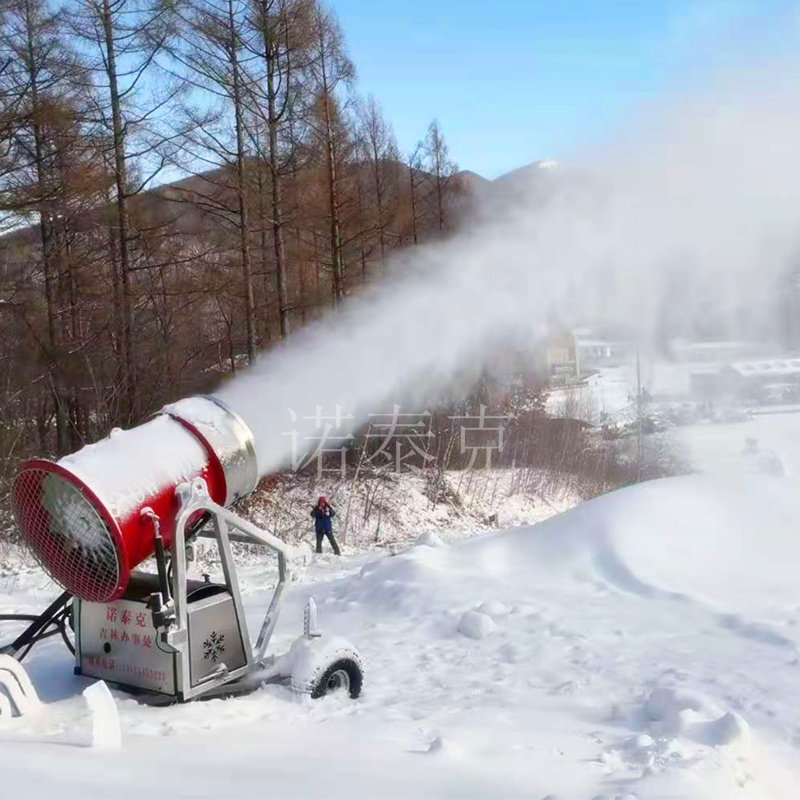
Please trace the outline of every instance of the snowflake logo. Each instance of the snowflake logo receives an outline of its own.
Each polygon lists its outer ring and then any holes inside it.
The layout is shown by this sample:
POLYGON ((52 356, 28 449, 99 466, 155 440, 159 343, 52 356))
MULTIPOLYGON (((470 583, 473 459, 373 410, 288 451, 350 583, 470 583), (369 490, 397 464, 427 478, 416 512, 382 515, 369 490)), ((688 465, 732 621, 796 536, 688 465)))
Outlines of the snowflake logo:
POLYGON ((225 650, 224 639, 224 635, 213 630, 210 635, 203 644, 204 654, 204 660, 210 660, 216 663, 219 659, 221 655, 225 650))

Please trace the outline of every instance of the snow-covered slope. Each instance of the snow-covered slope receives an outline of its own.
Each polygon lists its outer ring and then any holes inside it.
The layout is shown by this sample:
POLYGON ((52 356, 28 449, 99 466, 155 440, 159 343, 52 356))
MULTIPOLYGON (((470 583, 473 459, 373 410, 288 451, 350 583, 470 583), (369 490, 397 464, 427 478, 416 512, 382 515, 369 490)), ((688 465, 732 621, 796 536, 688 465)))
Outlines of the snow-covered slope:
POLYGON ((799 483, 760 475, 732 479, 713 476, 690 476, 646 483, 599 497, 535 527, 464 545, 463 553, 476 546, 496 564, 495 552, 506 552, 509 564, 522 564, 526 570, 534 565, 540 580, 569 579, 582 569, 620 589, 644 596, 680 596, 732 611, 751 608, 763 609, 785 604, 800 603, 798 513, 800 509, 799 483), (546 564, 548 575, 539 574, 546 564))
POLYGON ((314 539, 309 511, 319 495, 325 495, 337 510, 337 538, 348 550, 394 549, 412 544, 422 531, 435 531, 447 540, 463 538, 481 531, 539 522, 573 506, 580 500, 578 481, 565 474, 556 482, 551 473, 516 468, 506 469, 448 471, 433 481, 415 473, 375 472, 369 475, 361 474, 358 480, 326 477, 324 482, 294 473, 282 473, 267 481, 248 501, 246 512, 252 521, 293 544, 314 539), (438 480, 437 503, 432 503, 433 483, 438 480))
POLYGON ((800 476, 800 415, 795 411, 788 413, 763 413, 746 420, 729 424, 699 424, 677 429, 678 437, 686 448, 688 457, 697 471, 713 473, 752 473, 756 472, 800 476))
MULTIPOLYGON (((797 649, 800 638, 800 535, 800 486, 790 479, 759 476, 742 479, 693 476, 642 485, 604 496, 543 523, 448 544, 429 533, 404 553, 375 559, 363 554, 341 562, 328 555, 310 562, 303 582, 292 587, 278 631, 279 648, 299 633, 305 597, 316 596, 323 627, 355 641, 367 664, 365 693, 355 704, 334 696, 313 704, 296 702, 283 688, 269 687, 243 698, 162 709, 143 708, 130 698, 119 701, 125 748, 105 755, 61 746, 2 741, 0 767, 8 796, 81 797, 102 790, 111 796, 378 797, 674 798, 796 797, 800 774, 795 768, 800 702, 797 649)), ((69 659, 53 643, 30 660, 33 679, 54 696, 83 688, 69 673, 69 659)), ((246 568, 247 601, 254 625, 264 609, 264 569, 246 568)))

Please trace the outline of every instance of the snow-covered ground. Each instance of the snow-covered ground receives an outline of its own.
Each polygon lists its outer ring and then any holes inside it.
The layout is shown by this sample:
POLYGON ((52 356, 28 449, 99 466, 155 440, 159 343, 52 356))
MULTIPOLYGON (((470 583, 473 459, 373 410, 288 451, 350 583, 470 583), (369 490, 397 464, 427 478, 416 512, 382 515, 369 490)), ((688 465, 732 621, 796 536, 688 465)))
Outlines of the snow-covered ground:
MULTIPOLYGON (((543 496, 517 472, 449 474, 434 505, 429 484, 413 474, 362 478, 359 483, 283 478, 262 491, 249 507, 251 517, 301 547, 273 646, 283 651, 301 630, 305 599, 316 597, 323 630, 346 636, 360 648, 366 664, 365 690, 360 699, 299 700, 282 686, 267 686, 246 697, 153 709, 115 691, 124 735, 121 750, 88 749, 87 719, 16 734, 0 731, 0 765, 5 797, 84 797, 93 792, 115 797, 336 797, 713 798, 797 797, 800 769, 794 766, 799 745, 800 539, 800 414, 766 414, 734 425, 704 424, 677 429, 695 469, 708 473, 635 486, 580 505, 572 492, 543 496), (307 511, 317 492, 331 496, 349 527, 344 558, 310 553, 307 511)), ((40 610, 57 590, 40 570, 7 547, 0 565, 0 612, 40 610)), ((73 677, 71 656, 53 639, 37 648, 25 663, 44 701, 78 704, 88 681, 73 677)), ((261 556, 239 549, 250 629, 259 625, 275 578, 275 564, 261 556)))
MULTIPOLYGON (((800 486, 790 478, 690 476, 642 485, 601 497, 539 524, 446 543, 431 535, 397 555, 354 553, 344 559, 312 556, 289 591, 275 644, 282 649, 300 632, 303 603, 311 593, 319 602, 322 628, 348 637, 361 649, 367 668, 364 696, 354 703, 338 696, 302 703, 281 687, 268 687, 246 697, 155 710, 117 693, 123 731, 123 749, 107 752, 0 734, 0 764, 4 797, 84 797, 97 793, 115 797, 378 797, 673 798, 796 797, 800 774, 795 765, 800 738, 799 626, 800 486)), ((77 694, 86 683, 72 676, 70 657, 54 642, 43 645, 25 662, 44 699, 51 701, 77 694)), ((264 611, 272 569, 252 561, 241 570, 253 627, 264 611)), ((13 594, 0 595, 0 608, 40 606, 47 596, 33 571, 15 578, 13 594)))
POLYGON ((581 386, 550 390, 547 402, 547 411, 552 415, 580 419, 595 425, 611 422, 627 422, 635 418, 636 408, 636 377, 635 368, 627 366, 604 368, 589 376, 581 386))
POLYGON ((705 423, 677 429, 677 437, 686 448, 689 459, 696 470, 703 472, 725 473, 746 472, 764 472, 800 477, 800 414, 797 410, 781 411, 755 414, 750 420, 728 424, 705 423))

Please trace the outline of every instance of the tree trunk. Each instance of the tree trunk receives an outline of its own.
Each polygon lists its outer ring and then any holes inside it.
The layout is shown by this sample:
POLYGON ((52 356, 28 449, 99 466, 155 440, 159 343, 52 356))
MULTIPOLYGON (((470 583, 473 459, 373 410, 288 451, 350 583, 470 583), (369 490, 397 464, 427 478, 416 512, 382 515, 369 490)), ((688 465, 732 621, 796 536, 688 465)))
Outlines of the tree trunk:
POLYGON ((364 203, 361 179, 359 174, 358 181, 358 190, 357 194, 360 223, 359 239, 360 249, 361 271, 361 278, 362 284, 366 283, 367 277, 367 259, 365 237, 364 210, 364 203))
POLYGON ((264 53, 267 74, 268 128, 270 174, 272 194, 272 223, 280 317, 280 332, 282 339, 290 334, 291 322, 283 228, 283 214, 282 178, 280 173, 277 110, 275 78, 275 56, 270 42, 267 28, 268 10, 267 0, 262 0, 264 53))
POLYGON ((345 295, 344 268, 342 252, 340 229, 338 188, 337 182, 335 145, 327 96, 325 102, 326 145, 329 200, 331 219, 330 236, 333 276, 333 290, 334 308, 338 307, 345 295))
POLYGON ((302 256, 300 249, 301 238, 299 227, 295 231, 295 237, 298 245, 297 254, 297 269, 299 285, 300 305, 301 321, 304 327, 307 322, 308 304, 306 272, 306 261, 302 256))
POLYGON ((332 116, 330 105, 330 93, 327 76, 327 69, 324 43, 321 39, 322 100, 323 105, 327 175, 329 194, 330 228, 330 243, 332 260, 333 280, 333 296, 334 308, 338 308, 345 295, 344 265, 342 255, 342 249, 340 229, 338 185, 337 180, 335 139, 332 116))
POLYGON ((373 151, 373 162, 378 224, 380 254, 382 263, 385 259, 384 212, 383 184, 381 179, 380 168, 380 163, 381 159, 377 147, 377 140, 373 139, 372 147, 373 151))
POLYGON ((315 291, 316 293, 315 304, 320 306, 322 297, 321 292, 321 278, 322 266, 318 240, 318 235, 316 230, 313 231, 314 251, 315 277, 315 291))
POLYGON ((410 163, 409 168, 410 192, 412 231, 414 245, 418 245, 418 243, 416 197, 413 165, 410 163))
POLYGON ((121 330, 122 338, 121 347, 123 363, 124 391, 126 402, 125 415, 129 421, 136 417, 138 410, 138 398, 133 347, 134 313, 131 284, 130 244, 131 240, 127 199, 127 169, 125 147, 125 127, 122 117, 116 63, 116 52, 112 14, 109 0, 103 0, 102 10, 106 53, 106 73, 108 78, 111 103, 113 135, 114 169, 118 223, 122 320, 121 330))
POLYGON ((440 232, 444 232, 445 223, 444 210, 442 177, 441 170, 437 162, 436 177, 437 211, 438 215, 438 224, 440 232))
POLYGON ((265 194, 264 171, 259 161, 257 172, 258 205, 260 240, 261 266, 264 284, 264 300, 263 323, 262 327, 263 335, 262 341, 267 342, 271 341, 270 318, 270 300, 271 294, 269 262, 268 253, 269 249, 267 228, 268 222, 265 200, 265 194))
MULTIPOLYGON (((122 297, 117 239, 117 235, 111 220, 109 216, 107 223, 107 235, 109 271, 112 283, 112 312, 113 324, 112 345, 116 358, 116 379, 117 385, 125 387, 125 372, 123 352, 124 329, 122 303, 122 297)), ((118 409, 113 407, 110 411, 110 418, 116 420, 118 416, 118 409)), ((107 198, 110 207, 111 200, 110 192, 107 198)))
POLYGON ((249 218, 246 194, 246 179, 242 93, 237 50, 236 25, 232 0, 228 0, 228 10, 233 97, 237 148, 236 159, 237 190, 240 221, 240 251, 243 275, 246 325, 246 343, 248 362, 253 363, 256 357, 255 305, 252 278, 249 242, 249 218))
POLYGON ((30 80, 31 112, 39 205, 39 220, 42 245, 42 258, 45 283, 45 295, 48 337, 48 368, 56 421, 56 449, 59 456, 69 451, 69 438, 66 395, 60 373, 57 297, 58 257, 53 226, 55 215, 50 198, 50 190, 44 152, 44 133, 42 129, 39 93, 39 69, 37 65, 37 54, 34 41, 34 20, 30 0, 25 1, 25 19, 27 42, 28 67, 30 80))

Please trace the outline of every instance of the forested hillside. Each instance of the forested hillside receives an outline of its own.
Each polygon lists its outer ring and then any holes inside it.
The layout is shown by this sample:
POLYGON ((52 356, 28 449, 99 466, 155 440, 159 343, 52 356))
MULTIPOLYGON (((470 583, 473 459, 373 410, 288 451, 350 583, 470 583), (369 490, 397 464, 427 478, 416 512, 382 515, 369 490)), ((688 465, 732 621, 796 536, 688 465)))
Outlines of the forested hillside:
POLYGON ((401 153, 377 98, 358 95, 355 70, 334 10, 314 0, 9 0, 0 7, 0 234, 0 408, 0 486, 20 458, 32 453, 61 454, 147 415, 168 400, 212 386, 222 374, 243 367, 258 354, 385 274, 390 253, 447 234, 470 200, 478 177, 458 174, 438 123, 433 121, 412 153, 401 153))

